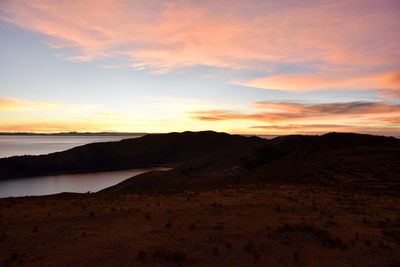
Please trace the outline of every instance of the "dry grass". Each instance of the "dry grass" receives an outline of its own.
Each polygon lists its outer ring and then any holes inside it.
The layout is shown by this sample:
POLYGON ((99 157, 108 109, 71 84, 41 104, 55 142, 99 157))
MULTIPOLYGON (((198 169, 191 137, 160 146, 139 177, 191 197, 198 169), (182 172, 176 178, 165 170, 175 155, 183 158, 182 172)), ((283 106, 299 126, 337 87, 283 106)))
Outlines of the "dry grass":
POLYGON ((400 194, 374 194, 365 191, 349 192, 332 188, 270 185, 266 186, 238 187, 202 192, 186 192, 168 195, 111 194, 100 195, 92 194, 0 199, 0 266, 181 266, 391 266, 400 266, 400 194))

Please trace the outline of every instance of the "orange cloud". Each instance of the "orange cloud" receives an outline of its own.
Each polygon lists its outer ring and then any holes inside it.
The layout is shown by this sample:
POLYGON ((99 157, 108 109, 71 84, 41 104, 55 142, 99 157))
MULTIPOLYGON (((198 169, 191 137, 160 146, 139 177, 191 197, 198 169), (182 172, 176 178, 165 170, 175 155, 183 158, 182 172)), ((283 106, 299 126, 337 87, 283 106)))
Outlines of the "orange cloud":
POLYGON ((383 97, 394 98, 399 98, 400 100, 400 71, 398 72, 393 73, 390 75, 386 76, 385 82, 386 84, 387 85, 383 88, 387 88, 380 91, 380 92, 383 97))
POLYGON ((260 109, 271 109, 271 107, 278 110, 287 111, 304 116, 308 114, 310 115, 341 114, 385 114, 396 113, 400 112, 400 104, 394 104, 382 102, 367 102, 357 101, 355 102, 337 103, 307 104, 278 102, 272 102, 267 101, 263 102, 257 102, 253 105, 260 109))
POLYGON ((271 125, 265 126, 267 125, 258 126, 254 126, 250 128, 254 129, 283 130, 287 130, 291 131, 294 130, 309 131, 311 132, 328 130, 335 129, 346 129, 350 127, 345 125, 327 124, 290 124, 288 125, 271 125))
POLYGON ((306 74, 301 74, 293 75, 289 74, 264 77, 242 82, 239 81, 233 82, 237 84, 251 87, 292 91, 305 91, 327 89, 375 89, 386 90, 387 94, 389 93, 400 92, 400 72, 395 72, 372 74, 356 74, 358 73, 349 74, 345 72, 338 73, 326 72, 328 73, 306 74))
POLYGON ((96 108, 95 105, 71 104, 64 104, 51 102, 35 101, 23 99, 8 97, 0 97, 0 111, 15 112, 38 111, 49 110, 51 109, 66 112, 74 113, 78 113, 96 108))
POLYGON ((265 101, 251 104, 257 110, 252 113, 243 113, 226 110, 216 110, 192 112, 190 115, 196 120, 212 122, 216 121, 220 122, 230 120, 263 122, 267 125, 257 125, 249 128, 253 130, 261 130, 277 134, 298 132, 296 133, 313 133, 331 131, 350 131, 400 135, 400 104, 396 104, 381 102, 359 102, 337 103, 307 104, 298 103, 272 102, 265 101))
POLYGON ((280 63, 301 64, 307 62, 320 62, 326 64, 355 69, 364 66, 398 65, 400 56, 398 28, 400 21, 398 1, 390 0, 376 2, 372 0, 340 1, 335 2, 310 0, 298 2, 286 1, 206 1, 181 1, 177 2, 112 0, 103 1, 85 0, 55 1, 47 0, 15 1, 5 0, 0 2, 1 20, 50 37, 51 47, 62 48, 75 48, 75 53, 66 56, 67 60, 86 61, 101 58, 121 58, 128 59, 134 68, 165 72, 177 68, 198 65, 204 65, 238 69, 246 68, 264 70, 258 63, 263 62, 262 66, 280 63))
POLYGON ((351 125, 329 124, 289 124, 285 125, 268 125, 254 126, 250 129, 259 132, 259 131, 263 132, 267 131, 269 135, 296 134, 321 134, 329 132, 354 132, 376 134, 393 136, 400 137, 400 131, 399 127, 388 126, 378 127, 371 127, 367 125, 351 125))
POLYGON ((343 115, 347 117, 353 115, 393 115, 400 114, 400 104, 393 104, 381 102, 359 102, 337 103, 311 104, 276 102, 257 102, 252 105, 261 111, 250 114, 237 113, 232 111, 201 111, 192 113, 193 117, 200 120, 210 121, 227 120, 250 120, 271 122, 278 121, 282 121, 294 119, 301 119, 313 117, 320 117, 338 115, 343 115))
POLYGON ((37 102, 25 100, 14 98, 0 97, 0 111, 22 111, 37 110, 41 110, 58 108, 60 106, 54 103, 44 102, 37 102))
POLYGON ((297 117, 298 115, 290 113, 258 113, 248 114, 236 113, 232 111, 199 111, 197 112, 192 112, 191 114, 193 118, 203 121, 213 121, 236 120, 244 120, 265 121, 272 122, 276 121, 280 121, 297 117))
POLYGON ((14 123, 3 123, 0 127, 0 132, 32 132, 45 133, 68 132, 73 131, 88 132, 92 132, 107 131, 106 125, 90 122, 75 122, 71 121, 65 122, 59 122, 47 120, 45 121, 29 123, 28 122, 14 123))

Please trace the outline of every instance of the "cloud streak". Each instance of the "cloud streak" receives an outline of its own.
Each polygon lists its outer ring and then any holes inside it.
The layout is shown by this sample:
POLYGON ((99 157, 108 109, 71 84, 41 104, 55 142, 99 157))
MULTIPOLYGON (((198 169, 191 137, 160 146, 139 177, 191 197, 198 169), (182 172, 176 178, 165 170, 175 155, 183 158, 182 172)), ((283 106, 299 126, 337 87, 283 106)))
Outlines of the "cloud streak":
POLYGON ((52 102, 39 101, 35 101, 17 98, 9 97, 0 97, 0 111, 5 112, 16 113, 22 113, 32 111, 39 111, 54 110, 61 111, 69 113, 79 113, 95 109, 97 106, 93 105, 79 104, 68 104, 52 102))
POLYGON ((233 84, 266 89, 273 89, 291 91, 309 91, 327 89, 351 89, 355 90, 376 89, 382 90, 383 94, 390 97, 390 94, 394 95, 398 92, 400 92, 400 71, 396 71, 394 72, 374 73, 370 74, 350 73, 343 72, 337 73, 330 72, 309 74, 291 74, 275 75, 244 81, 234 81, 233 84))
POLYGON ((305 132, 310 133, 315 132, 338 131, 365 131, 377 133, 392 133, 400 134, 400 104, 396 104, 381 102, 358 102, 336 103, 308 104, 280 102, 257 102, 250 105, 256 110, 252 113, 243 113, 226 110, 213 110, 192 112, 190 115, 195 119, 200 121, 215 122, 227 121, 231 120, 236 121, 250 121, 267 123, 264 125, 257 124, 249 129, 263 130, 269 132, 305 132))
POLYGON ((270 125, 266 126, 264 125, 249 127, 253 130, 260 131, 265 131, 270 134, 275 134, 279 135, 284 134, 320 134, 328 132, 355 132, 385 135, 400 137, 400 130, 398 126, 371 127, 367 125, 351 125, 329 124, 289 124, 287 125, 270 125))
POLYGON ((272 69, 273 73, 257 79, 239 82, 248 86, 287 90, 313 90, 331 88, 373 88, 397 90, 399 83, 392 85, 381 77, 382 70, 392 72, 400 70, 400 40, 398 29, 400 22, 400 3, 396 0, 375 1, 371 0, 341 1, 322 1, 308 0, 299 2, 290 0, 282 1, 178 1, 174 2, 111 0, 103 1, 85 0, 57 1, 43 0, 39 1, 5 0, 0 3, 0 20, 49 37, 50 47, 54 49, 67 49, 65 59, 73 61, 88 61, 107 58, 126 60, 132 68, 164 73, 179 68, 203 65, 240 70, 266 71, 272 69), (288 64, 293 69, 312 68, 306 73, 292 73, 279 69, 280 64, 288 64))
POLYGON ((42 110, 55 109, 60 107, 58 104, 46 102, 38 102, 26 100, 15 98, 4 97, 0 97, 0 111, 25 111, 38 110, 42 110))
POLYGON ((239 113, 232 111, 220 110, 200 111, 192 113, 193 117, 200 120, 208 121, 231 120, 250 120, 271 122, 295 119, 299 119, 340 115, 348 117, 352 115, 357 115, 361 116, 368 115, 395 115, 400 114, 400 104, 393 104, 381 102, 359 102, 337 103, 309 104, 278 102, 266 102, 257 102, 252 105, 259 110, 258 112, 249 114, 239 113))

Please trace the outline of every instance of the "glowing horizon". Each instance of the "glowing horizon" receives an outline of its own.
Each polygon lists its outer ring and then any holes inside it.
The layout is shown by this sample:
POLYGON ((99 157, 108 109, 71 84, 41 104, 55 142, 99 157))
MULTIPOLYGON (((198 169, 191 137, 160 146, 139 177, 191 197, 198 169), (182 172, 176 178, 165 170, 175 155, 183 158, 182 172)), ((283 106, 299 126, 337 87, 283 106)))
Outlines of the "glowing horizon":
POLYGON ((304 1, 195 1, 141 1, 111 0, 98 2, 93 0, 54 1, 46 0, 5 0, 0 2, 1 62, 0 77, 0 132, 158 132, 211 130, 238 133, 279 135, 298 133, 308 134, 342 131, 400 136, 400 3, 396 0, 373 1, 369 0, 341 1, 308 0, 304 1))

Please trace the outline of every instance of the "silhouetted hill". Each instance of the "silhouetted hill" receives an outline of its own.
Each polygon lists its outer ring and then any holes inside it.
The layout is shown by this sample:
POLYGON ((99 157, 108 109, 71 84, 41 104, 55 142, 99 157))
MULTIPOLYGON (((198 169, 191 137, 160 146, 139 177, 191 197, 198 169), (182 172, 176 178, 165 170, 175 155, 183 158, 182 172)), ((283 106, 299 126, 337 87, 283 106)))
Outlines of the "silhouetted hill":
POLYGON ((347 183, 370 183, 375 181, 379 183, 386 182, 400 182, 400 140, 395 138, 347 133, 330 133, 322 136, 308 137, 286 138, 282 137, 272 140, 263 150, 267 156, 270 147, 274 147, 282 154, 274 161, 267 160, 269 158, 261 155, 258 159, 264 163, 250 172, 249 179, 256 180, 301 182, 324 183, 328 184, 347 183), (291 146, 296 148, 289 150, 291 146))
POLYGON ((204 132, 192 132, 161 134, 150 134, 139 138, 122 140, 118 142, 110 142, 94 143, 76 147, 66 151, 36 156, 20 156, 0 159, 0 179, 66 173, 135 168, 141 168, 151 166, 158 166, 162 165, 173 166, 189 160, 206 156, 215 155, 219 158, 230 157, 230 153, 241 152, 258 145, 263 144, 266 140, 256 137, 247 137, 206 131, 204 132))
POLYGON ((400 180, 400 140, 392 137, 387 137, 347 133, 331 133, 320 136, 309 136, 295 135, 278 137, 268 141, 263 145, 242 153, 231 154, 231 158, 223 158, 209 157, 187 161, 186 163, 170 171, 161 173, 157 172, 146 173, 127 180, 103 191, 148 191, 177 190, 192 188, 198 189, 224 185, 264 183, 301 183, 335 185, 370 186, 389 186, 393 188, 399 188, 400 180))

